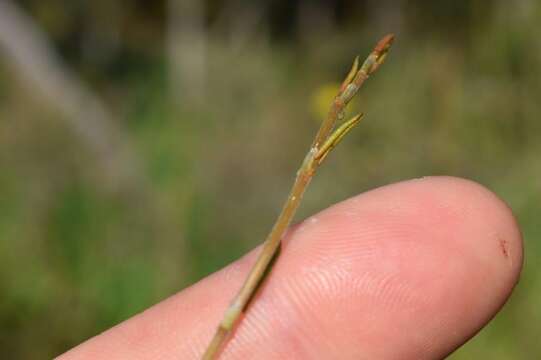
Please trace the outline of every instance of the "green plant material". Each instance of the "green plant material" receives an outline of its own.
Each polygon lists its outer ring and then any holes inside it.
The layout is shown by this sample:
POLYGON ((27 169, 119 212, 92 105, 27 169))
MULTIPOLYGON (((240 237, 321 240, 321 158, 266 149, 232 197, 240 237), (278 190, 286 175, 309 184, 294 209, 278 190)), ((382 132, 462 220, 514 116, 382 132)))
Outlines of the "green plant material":
POLYGON ((349 120, 345 122, 335 131, 329 136, 325 142, 321 147, 315 156, 315 160, 317 160, 320 165, 325 158, 330 152, 343 138, 362 118, 363 114, 362 113, 355 116, 349 120))
POLYGON ((383 62, 395 36, 390 34, 382 38, 359 69, 359 57, 356 58, 350 71, 343 82, 340 89, 333 102, 327 117, 322 123, 308 152, 303 161, 289 195, 280 214, 267 238, 263 244, 263 248, 242 287, 233 300, 226 312, 202 358, 206 360, 216 359, 231 332, 238 322, 242 313, 246 311, 247 307, 265 278, 269 273, 279 252, 282 238, 293 218, 300 204, 303 195, 317 169, 323 162, 329 153, 362 118, 362 113, 345 122, 333 132, 336 123, 344 118, 345 108, 369 76, 376 71, 383 62))

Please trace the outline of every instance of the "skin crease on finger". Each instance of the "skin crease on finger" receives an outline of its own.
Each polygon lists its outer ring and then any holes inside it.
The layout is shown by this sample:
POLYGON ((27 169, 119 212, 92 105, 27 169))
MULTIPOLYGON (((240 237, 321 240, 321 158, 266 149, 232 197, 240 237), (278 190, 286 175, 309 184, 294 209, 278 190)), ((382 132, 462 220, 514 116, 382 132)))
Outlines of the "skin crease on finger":
MULTIPOLYGON (((450 177, 430 177, 385 186, 354 197, 331 207, 293 227, 286 237, 282 253, 268 279, 256 297, 222 354, 221 359, 436 359, 444 357, 466 341, 491 319, 506 301, 519 277, 523 255, 521 235, 510 209, 491 192, 474 182, 450 177)), ((256 249, 240 260, 174 296, 64 354, 60 359, 196 359, 200 357, 227 305, 240 286, 259 249, 256 249)))

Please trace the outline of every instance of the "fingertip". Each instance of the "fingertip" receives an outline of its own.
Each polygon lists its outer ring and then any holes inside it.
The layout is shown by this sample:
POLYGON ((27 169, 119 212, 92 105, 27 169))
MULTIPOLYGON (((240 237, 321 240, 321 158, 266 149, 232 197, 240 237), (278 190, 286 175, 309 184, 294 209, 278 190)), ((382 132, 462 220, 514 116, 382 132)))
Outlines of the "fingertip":
MULTIPOLYGON (((486 187, 471 180, 446 176, 426 177, 416 181, 414 186, 421 186, 428 197, 432 197, 440 204, 439 209, 445 209, 438 215, 447 217, 450 227, 454 226, 455 232, 460 234, 460 229, 464 228, 465 233, 463 237, 462 244, 470 251, 478 256, 480 260, 493 263, 503 277, 513 283, 517 282, 523 263, 523 246, 522 235, 517 221, 509 205, 497 195, 486 187)), ((455 241, 461 241, 459 237, 455 237, 455 241)))
POLYGON ((298 276, 282 277, 278 269, 274 278, 283 283, 282 290, 297 307, 303 324, 313 322, 307 314, 322 313, 337 314, 330 319, 316 321, 320 336, 313 337, 321 344, 329 344, 327 350, 331 353, 337 349, 350 349, 377 358, 393 357, 397 351, 416 357, 428 354, 439 356, 451 351, 472 336, 491 319, 507 299, 518 279, 522 265, 522 238, 515 219, 509 207, 491 191, 472 181, 450 177, 428 177, 382 187, 341 202, 308 219, 297 227, 284 253, 280 269, 296 269, 298 276))

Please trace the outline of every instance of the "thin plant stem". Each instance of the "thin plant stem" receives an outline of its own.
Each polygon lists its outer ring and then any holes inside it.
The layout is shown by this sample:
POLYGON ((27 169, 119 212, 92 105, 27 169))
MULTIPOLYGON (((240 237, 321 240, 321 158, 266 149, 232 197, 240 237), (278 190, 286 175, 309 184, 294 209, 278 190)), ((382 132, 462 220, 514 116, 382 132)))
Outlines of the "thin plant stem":
POLYGON ((336 123, 344 118, 345 108, 369 76, 374 73, 383 62, 395 36, 390 34, 382 38, 371 53, 359 68, 359 57, 355 59, 353 66, 343 82, 338 93, 334 99, 327 117, 322 123, 308 152, 304 159, 285 203, 271 231, 263 244, 263 248, 240 290, 234 298, 226 312, 202 358, 204 360, 215 360, 228 338, 228 336, 234 328, 273 265, 273 260, 278 256, 282 238, 293 218, 299 206, 305 191, 316 171, 328 154, 359 121, 363 115, 359 114, 346 121, 333 132, 336 123))

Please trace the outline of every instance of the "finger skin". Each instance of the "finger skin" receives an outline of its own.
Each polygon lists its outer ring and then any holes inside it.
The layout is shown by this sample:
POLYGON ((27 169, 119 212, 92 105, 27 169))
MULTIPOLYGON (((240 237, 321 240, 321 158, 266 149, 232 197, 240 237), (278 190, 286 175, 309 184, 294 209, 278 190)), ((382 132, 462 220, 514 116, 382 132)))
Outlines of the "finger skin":
MULTIPOLYGON (((523 257, 521 234, 509 208, 491 192, 474 182, 450 177, 431 177, 385 186, 339 203, 306 220, 289 231, 282 253, 271 274, 223 352, 220 359, 436 359, 444 357, 466 341, 491 319, 506 301, 518 279, 523 257)), ((225 309, 244 279, 257 254, 257 249, 238 261, 172 297, 64 354, 60 359, 199 359, 225 309)))

